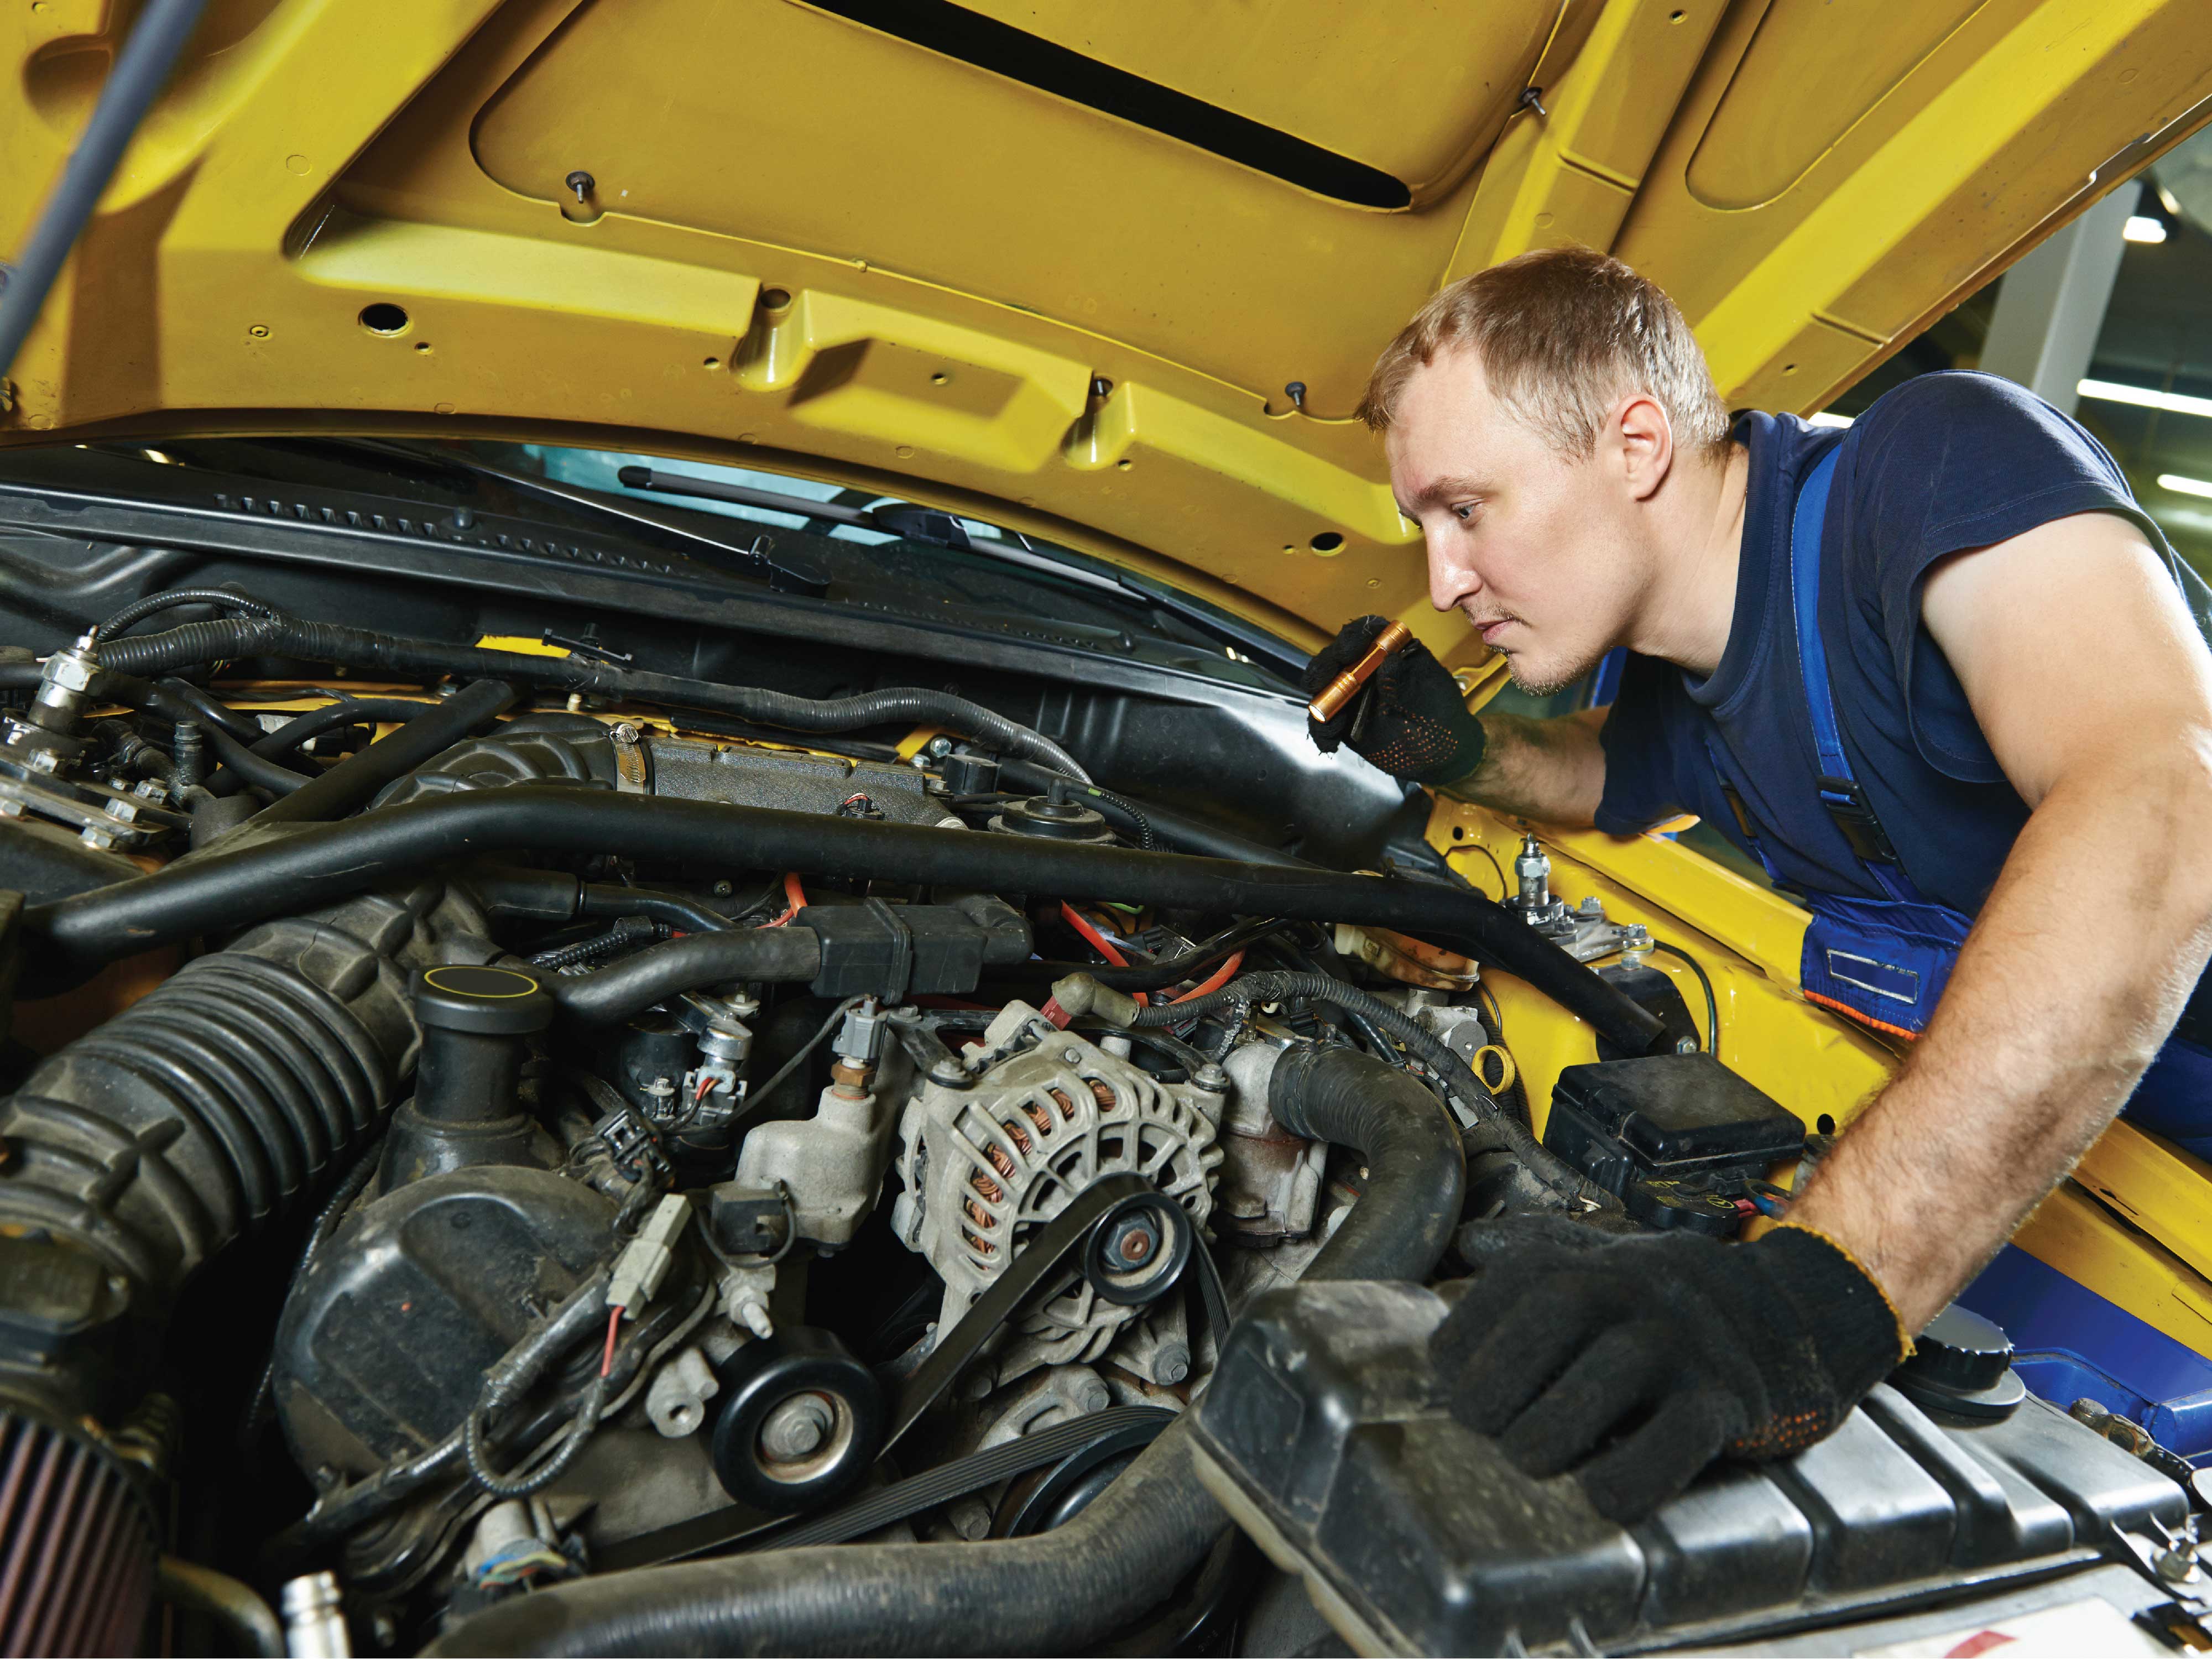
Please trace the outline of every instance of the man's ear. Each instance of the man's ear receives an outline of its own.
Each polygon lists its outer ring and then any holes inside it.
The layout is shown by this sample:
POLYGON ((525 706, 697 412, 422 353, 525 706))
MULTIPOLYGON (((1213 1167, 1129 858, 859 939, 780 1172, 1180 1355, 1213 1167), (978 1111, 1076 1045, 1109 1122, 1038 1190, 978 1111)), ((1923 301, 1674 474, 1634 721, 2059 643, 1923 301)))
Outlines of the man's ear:
POLYGON ((1669 473, 1674 456, 1670 420, 1664 407, 1649 394, 1637 393, 1625 398, 1617 405, 1603 436, 1607 446, 1617 451, 1624 478, 1634 500, 1644 501, 1656 494, 1669 473))

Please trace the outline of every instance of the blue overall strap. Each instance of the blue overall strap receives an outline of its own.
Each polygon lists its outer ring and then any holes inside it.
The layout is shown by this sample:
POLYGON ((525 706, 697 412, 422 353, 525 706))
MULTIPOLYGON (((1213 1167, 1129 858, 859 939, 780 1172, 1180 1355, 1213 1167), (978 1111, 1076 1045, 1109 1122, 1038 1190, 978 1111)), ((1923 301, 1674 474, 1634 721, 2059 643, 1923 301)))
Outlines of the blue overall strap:
POLYGON ((1843 742, 1830 684, 1825 644, 1818 623, 1821 547, 1826 511, 1840 446, 1832 446, 1806 476, 1796 497, 1790 539, 1791 594, 1800 670, 1809 713, 1818 766, 1820 799, 1838 829, 1878 885, 1896 899, 1913 901, 1920 896, 1898 867, 1899 860, 1855 776, 1843 742))

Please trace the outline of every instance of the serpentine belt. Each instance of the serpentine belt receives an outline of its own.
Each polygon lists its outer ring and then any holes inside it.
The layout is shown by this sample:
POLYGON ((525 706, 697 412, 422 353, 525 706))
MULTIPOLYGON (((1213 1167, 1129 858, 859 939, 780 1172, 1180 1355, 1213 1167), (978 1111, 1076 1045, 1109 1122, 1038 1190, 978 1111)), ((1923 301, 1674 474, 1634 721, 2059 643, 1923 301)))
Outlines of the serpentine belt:
MULTIPOLYGON (((1109 1436, 1134 1450, 1176 1415, 1162 1407, 1133 1407, 1093 1413, 948 1462, 872 1492, 824 1516, 804 1522, 734 1504, 597 1551, 595 1571, 610 1571, 661 1564, 737 1544, 746 1549, 846 1542, 1024 1472, 1047 1466, 1109 1436)), ((1121 1172, 1097 1180, 1036 1233, 909 1378, 892 1413, 882 1450, 887 1450, 948 1389, 1000 1326, 1085 1241, 1098 1224, 1131 1199, 1146 1197, 1175 1210, 1192 1243, 1188 1253, 1217 1344, 1225 1341, 1229 1328, 1226 1298, 1217 1269, 1187 1214, 1134 1172, 1121 1172)), ((1162 1283, 1164 1295, 1175 1281, 1171 1273, 1162 1283)))

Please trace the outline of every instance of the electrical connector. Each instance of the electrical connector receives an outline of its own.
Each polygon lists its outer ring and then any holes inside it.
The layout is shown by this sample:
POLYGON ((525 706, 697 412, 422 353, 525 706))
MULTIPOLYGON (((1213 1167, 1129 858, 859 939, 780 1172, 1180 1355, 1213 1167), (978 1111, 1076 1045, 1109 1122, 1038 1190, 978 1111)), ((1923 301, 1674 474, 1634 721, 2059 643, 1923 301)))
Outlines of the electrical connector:
POLYGON ((621 1309, 629 1316, 652 1298, 665 1279, 673 1261, 674 1244, 691 1216, 689 1200, 680 1194, 662 1196, 635 1237, 617 1259, 605 1297, 606 1306, 621 1309))

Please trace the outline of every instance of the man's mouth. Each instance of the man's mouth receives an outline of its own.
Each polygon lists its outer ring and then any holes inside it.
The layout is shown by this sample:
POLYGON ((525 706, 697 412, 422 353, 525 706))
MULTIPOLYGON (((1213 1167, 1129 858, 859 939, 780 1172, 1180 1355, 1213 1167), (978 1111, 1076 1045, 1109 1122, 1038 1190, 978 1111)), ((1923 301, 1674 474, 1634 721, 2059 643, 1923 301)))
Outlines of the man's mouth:
POLYGON ((1487 622, 1478 621, 1475 625, 1486 645, 1495 646, 1499 635, 1514 623, 1515 619, 1510 617, 1502 617, 1487 622))

